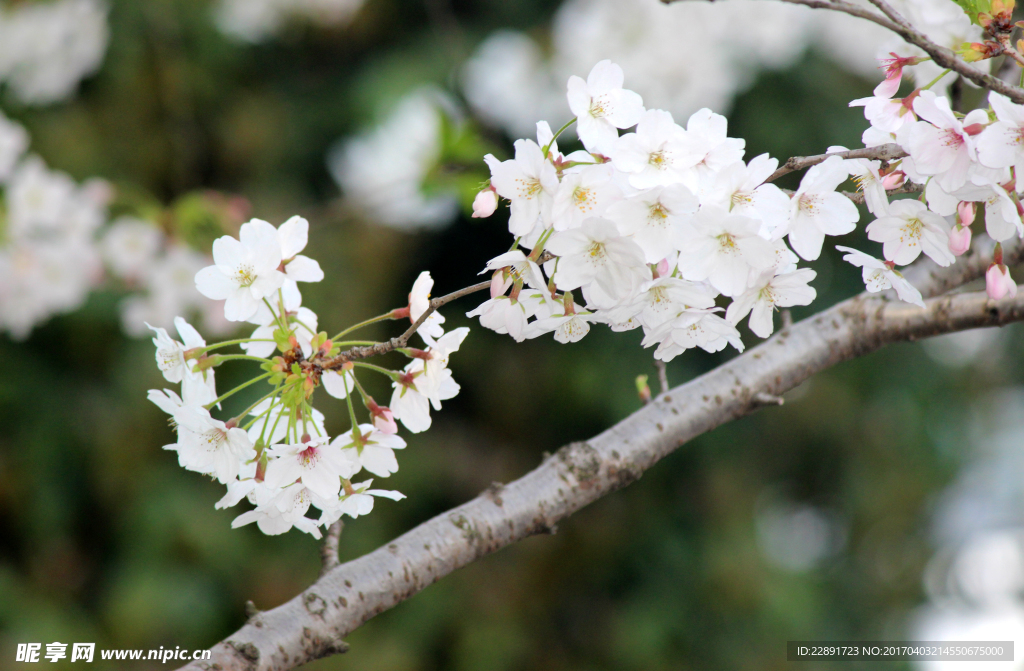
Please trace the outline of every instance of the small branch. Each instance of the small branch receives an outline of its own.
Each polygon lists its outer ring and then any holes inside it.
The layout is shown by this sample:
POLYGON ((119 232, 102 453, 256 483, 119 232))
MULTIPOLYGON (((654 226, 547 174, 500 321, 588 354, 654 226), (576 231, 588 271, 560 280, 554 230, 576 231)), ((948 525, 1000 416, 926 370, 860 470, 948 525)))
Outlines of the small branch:
POLYGON ((1012 44, 1009 33, 1000 33, 997 35, 997 39, 1002 49, 1004 54, 1016 62, 1024 68, 1024 57, 1012 44))
POLYGON ((322 566, 319 574, 321 577, 334 568, 339 565, 338 550, 340 538, 344 525, 343 521, 339 519, 330 526, 325 536, 321 551, 322 566))
POLYGON ((767 392, 758 392, 753 397, 752 402, 761 406, 768 406, 775 405, 780 406, 784 404, 784 398, 767 392))
POLYGON ((489 280, 459 290, 438 298, 431 299, 427 310, 401 335, 371 346, 354 347, 340 353, 333 357, 322 360, 319 364, 322 370, 333 370, 341 368, 343 364, 347 362, 384 354, 406 346, 411 337, 433 312, 447 303, 467 295, 489 288, 491 283, 489 280))
MULTIPOLYGON (((919 193, 923 192, 923 186, 907 182, 903 186, 887 191, 887 195, 893 195, 913 193, 919 193)), ((865 200, 865 194, 861 191, 854 192, 846 191, 838 191, 838 193, 846 197, 856 204, 864 204, 865 200)), ((791 196, 796 191, 789 189, 779 189, 784 193, 791 196)))
MULTIPOLYGON (((328 359, 320 360, 318 364, 322 370, 334 370, 339 368, 347 362, 384 354, 406 346, 410 338, 427 319, 438 309, 447 303, 467 295, 489 288, 491 284, 489 280, 459 290, 438 298, 431 299, 427 310, 402 334, 387 341, 370 346, 354 347, 328 359)), ((556 257, 549 252, 545 251, 540 256, 536 263, 541 265, 556 257)))
POLYGON ((874 147, 804 157, 798 156, 790 158, 764 181, 766 183, 771 182, 786 174, 796 171, 805 169, 821 163, 833 156, 837 156, 847 159, 862 159, 889 161, 905 157, 907 153, 895 143, 891 143, 874 147))
POLYGON ((665 362, 658 359, 654 359, 654 365, 657 370, 660 390, 660 395, 668 392, 670 388, 667 376, 667 366, 665 362))
MULTIPOLYGON (((885 17, 855 4, 841 0, 780 0, 789 4, 801 5, 817 9, 825 9, 844 13, 871 21, 888 29, 901 36, 905 41, 922 49, 941 67, 952 70, 982 87, 1002 94, 1019 104, 1024 103, 1024 90, 976 69, 959 57, 951 50, 934 43, 912 26, 883 0, 869 0, 877 7, 883 11, 885 17)), ((667 5, 682 0, 661 0, 667 5)))

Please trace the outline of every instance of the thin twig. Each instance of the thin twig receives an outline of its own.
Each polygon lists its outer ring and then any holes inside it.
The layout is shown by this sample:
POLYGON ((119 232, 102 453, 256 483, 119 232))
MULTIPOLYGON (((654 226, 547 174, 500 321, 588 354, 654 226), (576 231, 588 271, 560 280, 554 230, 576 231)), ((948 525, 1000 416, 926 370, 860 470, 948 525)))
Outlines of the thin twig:
MULTIPOLYGON (((978 70, 959 57, 951 50, 934 43, 912 26, 883 0, 869 0, 887 16, 881 16, 876 13, 857 5, 841 0, 781 0, 782 2, 810 7, 816 9, 825 9, 844 13, 871 21, 888 29, 899 35, 907 42, 919 47, 929 55, 937 65, 956 72, 980 86, 1004 95, 1017 103, 1024 103, 1024 89, 1019 88, 978 70)), ((661 0, 667 5, 682 0, 661 0)))
POLYGON ((320 573, 321 577, 334 568, 339 565, 338 550, 339 546, 340 536, 344 527, 344 523, 340 518, 330 526, 327 530, 321 550, 322 567, 320 573))
MULTIPOLYGON (((492 283, 488 280, 459 290, 438 298, 431 299, 427 308, 413 324, 401 335, 371 346, 354 347, 342 352, 331 358, 322 360, 318 364, 322 370, 333 370, 341 368, 347 362, 384 354, 406 346, 410 338, 427 319, 435 311, 447 303, 467 295, 489 288, 492 283)), ((537 260, 537 264, 541 265, 556 257, 546 250, 537 260)))
POLYGON ((879 146, 811 156, 795 156, 790 158, 764 181, 766 183, 771 182, 786 174, 796 171, 805 169, 821 163, 833 156, 838 156, 845 159, 864 159, 888 161, 906 157, 907 153, 895 143, 891 143, 879 146))
POLYGON ((657 371, 660 389, 660 394, 666 393, 670 388, 667 376, 667 366, 665 362, 659 359, 654 359, 654 365, 657 371))

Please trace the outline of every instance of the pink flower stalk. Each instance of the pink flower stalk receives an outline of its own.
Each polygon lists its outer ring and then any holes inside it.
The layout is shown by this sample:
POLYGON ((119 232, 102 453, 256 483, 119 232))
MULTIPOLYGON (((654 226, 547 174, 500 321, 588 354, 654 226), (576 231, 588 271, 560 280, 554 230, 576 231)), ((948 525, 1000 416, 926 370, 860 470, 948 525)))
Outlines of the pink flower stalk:
POLYGON ((885 74, 885 79, 875 88, 873 92, 875 96, 883 98, 890 98, 895 95, 898 90, 903 72, 903 67, 919 64, 923 59, 916 57, 900 57, 894 52, 890 52, 891 58, 879 59, 880 64, 879 68, 884 70, 885 74))
POLYGON ((950 230, 948 248, 956 256, 961 256, 969 249, 971 244, 972 234, 970 227, 957 224, 950 230))
POLYGON ((498 196, 493 186, 489 186, 477 194, 473 202, 473 218, 484 218, 489 217, 496 211, 498 203, 498 196))

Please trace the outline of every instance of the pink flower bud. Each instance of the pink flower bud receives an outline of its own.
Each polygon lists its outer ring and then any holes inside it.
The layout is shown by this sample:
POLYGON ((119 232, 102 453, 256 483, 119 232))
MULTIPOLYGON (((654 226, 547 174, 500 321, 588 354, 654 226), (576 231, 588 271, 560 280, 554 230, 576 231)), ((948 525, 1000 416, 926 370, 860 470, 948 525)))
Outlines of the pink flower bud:
POLYGON ((986 290, 989 297, 994 300, 999 300, 1008 295, 1016 298, 1017 288, 1011 277, 1008 269, 1005 265, 992 263, 986 273, 986 290))
POLYGON ((498 269, 493 273, 490 288, 490 295, 492 299, 496 298, 504 294, 512 284, 513 279, 510 273, 507 278, 503 269, 498 269))
POLYGON ((900 187, 904 183, 906 175, 901 171, 897 170, 885 176, 882 180, 883 189, 890 190, 900 187))
POLYGON ((488 187, 477 194, 473 202, 473 218, 485 218, 490 216, 496 211, 498 203, 498 197, 493 187, 488 187))
POLYGON ((373 426, 382 433, 387 434, 393 434, 397 433, 398 429, 393 413, 388 407, 377 407, 376 411, 372 412, 373 418, 373 426))
POLYGON ((961 256, 970 248, 972 236, 971 229, 967 226, 955 225, 950 232, 948 246, 950 251, 956 256, 961 256))
POLYGON ((657 273, 657 277, 664 277, 668 274, 670 269, 667 257, 658 262, 656 269, 657 273))
POLYGON ((958 223, 962 226, 970 226, 973 222, 976 215, 976 203, 972 202, 962 201, 958 204, 957 209, 958 223))

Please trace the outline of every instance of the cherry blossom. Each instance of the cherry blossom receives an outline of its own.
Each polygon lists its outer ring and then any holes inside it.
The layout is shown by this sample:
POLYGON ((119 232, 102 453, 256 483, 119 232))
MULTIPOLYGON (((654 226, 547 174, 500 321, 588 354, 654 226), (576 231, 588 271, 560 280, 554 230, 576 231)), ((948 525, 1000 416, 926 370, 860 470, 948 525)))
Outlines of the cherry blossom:
POLYGON ((612 148, 611 156, 614 167, 627 174, 630 185, 640 189, 682 182, 690 169, 706 158, 708 146, 691 138, 686 131, 675 123, 671 114, 661 110, 647 110, 640 119, 635 132, 621 136, 612 148))
POLYGON ((788 235, 789 242, 795 252, 805 260, 816 260, 819 256, 826 235, 843 235, 854 230, 859 214, 855 205, 848 199, 834 190, 850 175, 842 157, 833 156, 807 170, 798 189, 791 198, 791 211, 788 235))
POLYGON ((473 209, 472 218, 485 218, 489 217, 496 211, 498 203, 498 197, 494 187, 489 187, 479 192, 475 197, 472 205, 473 209))
MULTIPOLYGON (((422 271, 416 279, 408 296, 409 302, 408 306, 410 323, 415 323, 429 309, 430 301, 430 293, 433 287, 433 279, 428 271, 422 271)), ((435 309, 420 326, 417 331, 421 336, 438 337, 444 333, 442 325, 445 321, 444 317, 435 309)))
POLYGON ((691 308, 681 311, 676 317, 651 330, 643 340, 642 345, 648 347, 656 343, 660 343, 654 354, 656 359, 668 362, 686 350, 694 347, 698 347, 712 353, 720 351, 729 345, 742 352, 744 347, 739 333, 731 323, 717 314, 720 308, 703 309, 691 308))
POLYGON ((226 318, 231 321, 245 321, 256 313, 262 300, 271 295, 281 287, 286 275, 278 270, 283 260, 277 229, 267 222, 258 219, 254 219, 241 227, 239 240, 224 235, 213 242, 214 265, 206 267, 196 275, 196 287, 203 295, 215 300, 226 300, 224 308, 226 318))
POLYGON ((491 182, 498 194, 510 201, 511 212, 508 229, 514 236, 525 236, 531 233, 540 221, 549 222, 554 195, 558 187, 558 179, 553 165, 545 159, 539 146, 531 140, 517 140, 515 144, 515 159, 501 162, 489 154, 484 158, 491 170, 491 182))
POLYGON ((264 480, 269 487, 279 488, 288 486, 300 479, 305 487, 325 499, 338 496, 341 486, 341 478, 351 478, 359 469, 359 463, 346 454, 326 436, 305 437, 300 443, 277 445, 269 449, 268 453, 271 458, 267 465, 264 480))
POLYGON ((759 236, 760 223, 754 219, 712 207, 703 207, 690 224, 679 229, 676 235, 676 245, 680 252, 680 266, 685 279, 695 281, 707 280, 716 290, 728 296, 737 296, 746 289, 751 270, 764 270, 771 266, 775 257, 771 243, 759 236))
POLYGON ((920 292, 903 277, 899 272, 895 270, 893 262, 883 262, 869 255, 854 249, 842 246, 835 246, 838 251, 847 252, 842 259, 855 266, 863 268, 862 275, 868 292, 876 293, 889 288, 894 288, 899 298, 904 301, 923 307, 924 305, 920 292))
POLYGON ((773 238, 785 235, 790 214, 790 200, 778 187, 764 181, 778 168, 778 161, 763 153, 751 160, 748 165, 738 161, 724 168, 719 172, 704 199, 705 204, 713 204, 730 212, 762 221, 759 233, 762 237, 773 238))
POLYGON ((347 463, 354 464, 355 470, 349 475, 341 476, 350 479, 360 468, 381 477, 386 477, 397 472, 399 467, 393 450, 406 448, 406 443, 399 435, 383 433, 370 424, 363 424, 335 438, 331 445, 339 449, 347 463))
POLYGON ((581 142, 590 152, 607 153, 618 138, 617 129, 624 129, 636 125, 644 110, 642 99, 638 94, 623 88, 624 76, 621 67, 608 60, 597 62, 585 81, 576 75, 569 78, 568 85, 568 101, 570 109, 577 119, 577 132, 581 142))
POLYGON ((883 254, 886 259, 894 262, 898 265, 906 265, 914 261, 923 252, 940 266, 948 266, 956 260, 949 248, 949 229, 943 217, 928 210, 927 206, 919 201, 905 199, 893 202, 889 207, 888 214, 870 223, 866 229, 869 239, 883 244, 883 254))
POLYGON ((621 234, 630 236, 643 251, 647 263, 656 263, 663 259, 671 248, 676 229, 697 212, 699 203, 696 196, 682 184, 673 184, 668 186, 658 186, 627 199, 613 204, 606 211, 607 218, 615 222, 621 234))
POLYGON ((816 297, 816 290, 807 284, 816 277, 816 271, 805 268, 786 274, 774 275, 770 272, 761 276, 754 286, 736 298, 727 309, 726 319, 733 324, 737 324, 750 313, 749 325, 752 331, 761 338, 768 338, 774 330, 773 313, 776 308, 810 304, 816 297))
POLYGON ((971 164, 976 158, 975 141, 965 129, 988 121, 987 114, 982 110, 975 110, 962 120, 956 118, 946 98, 936 96, 932 91, 922 91, 913 104, 914 110, 923 120, 915 123, 910 129, 907 141, 907 146, 914 161, 915 168, 923 175, 935 176, 939 185, 948 193, 963 186, 966 182, 971 164))
POLYGON ((584 221, 582 228, 556 233, 548 240, 547 249, 560 257, 555 278, 558 289, 571 290, 589 284, 591 294, 588 299, 602 305, 616 301, 631 294, 647 277, 649 270, 645 267, 643 250, 632 240, 620 235, 614 223, 606 219, 593 217, 584 221))
POLYGON ((552 218, 555 231, 560 231, 578 228, 584 219, 602 213, 609 205, 622 197, 621 190, 612 182, 613 168, 609 163, 597 165, 579 166, 564 176, 554 196, 552 218))
POLYGON ((212 418, 204 407, 184 405, 172 414, 178 430, 178 442, 165 448, 177 451, 180 465, 189 470, 212 475, 223 485, 238 475, 242 462, 255 458, 255 451, 252 443, 244 430, 212 418))

